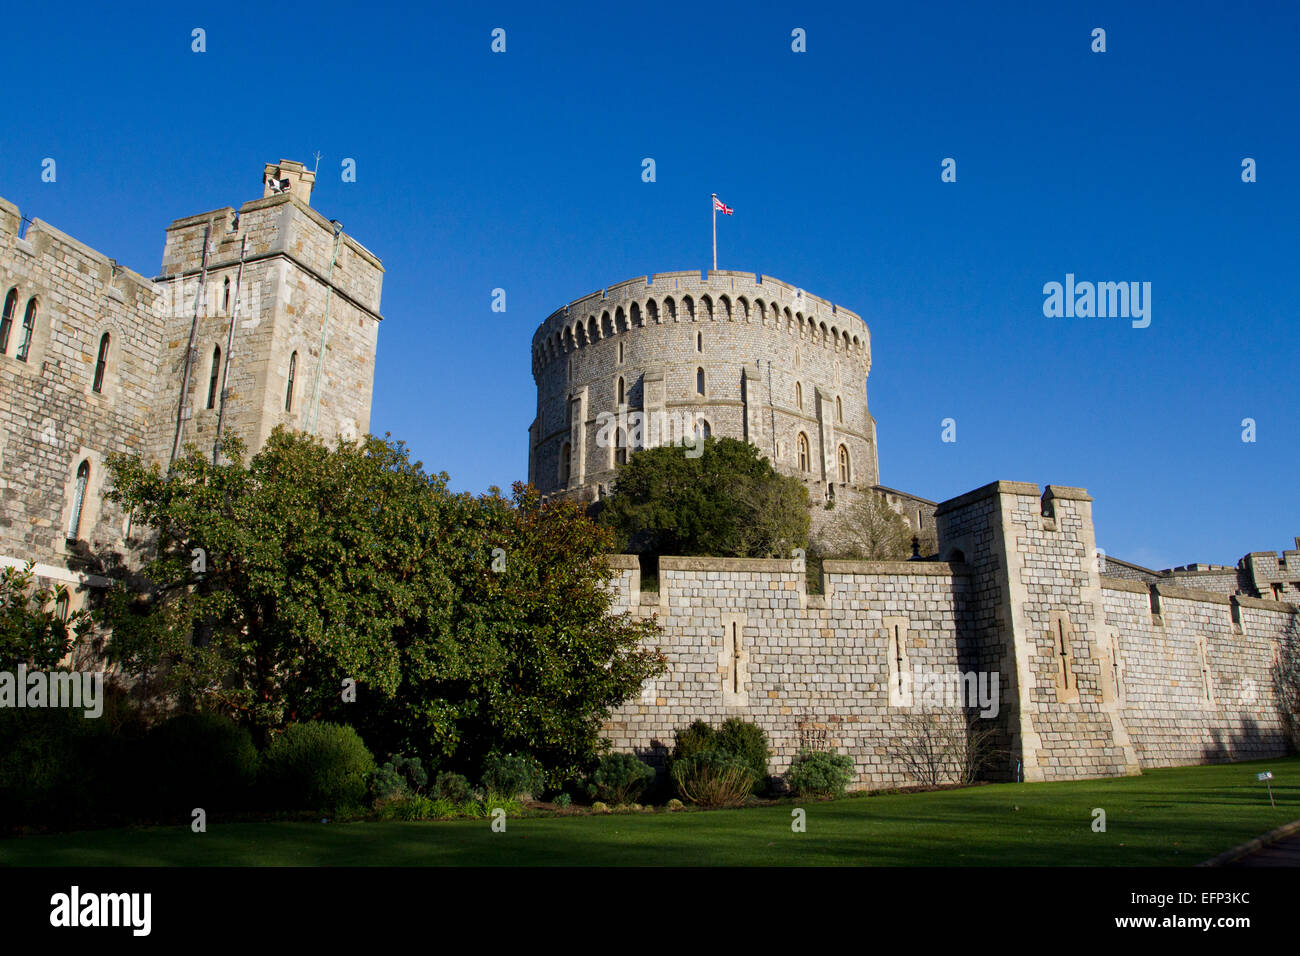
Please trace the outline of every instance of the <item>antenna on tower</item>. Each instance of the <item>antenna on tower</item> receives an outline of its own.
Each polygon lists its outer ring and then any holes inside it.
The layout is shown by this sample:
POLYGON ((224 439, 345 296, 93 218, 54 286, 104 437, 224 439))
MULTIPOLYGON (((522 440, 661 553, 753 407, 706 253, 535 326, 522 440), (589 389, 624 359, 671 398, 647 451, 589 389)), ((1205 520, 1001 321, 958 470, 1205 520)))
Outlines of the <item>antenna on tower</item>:
POLYGON ((320 159, 322 158, 322 153, 318 150, 314 155, 316 161, 316 165, 313 171, 314 175, 317 171, 318 173, 320 159))

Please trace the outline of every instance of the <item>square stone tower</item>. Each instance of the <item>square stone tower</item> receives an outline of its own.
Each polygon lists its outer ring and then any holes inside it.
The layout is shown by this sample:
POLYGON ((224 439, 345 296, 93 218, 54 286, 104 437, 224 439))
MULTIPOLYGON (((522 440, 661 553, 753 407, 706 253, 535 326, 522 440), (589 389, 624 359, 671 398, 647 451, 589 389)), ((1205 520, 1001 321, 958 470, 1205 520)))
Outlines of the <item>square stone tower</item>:
POLYGON ((218 433, 239 435, 249 453, 257 451, 278 423, 325 438, 356 438, 368 432, 383 273, 379 259, 346 232, 342 223, 324 217, 308 205, 316 175, 299 163, 284 160, 264 167, 263 197, 247 202, 237 211, 229 207, 176 220, 167 229, 161 274, 155 279, 167 308, 154 420, 159 423, 150 454, 165 463, 191 442, 210 454, 218 433))
POLYGON ((1105 650, 1108 635, 1089 494, 1084 489, 1050 485, 1042 492, 1032 483, 998 481, 939 504, 936 513, 940 558, 970 567, 972 600, 965 616, 958 649, 964 668, 999 674, 999 746, 1011 759, 1005 775, 1017 774, 1027 782, 1139 773, 1138 760, 1122 716, 1105 650))

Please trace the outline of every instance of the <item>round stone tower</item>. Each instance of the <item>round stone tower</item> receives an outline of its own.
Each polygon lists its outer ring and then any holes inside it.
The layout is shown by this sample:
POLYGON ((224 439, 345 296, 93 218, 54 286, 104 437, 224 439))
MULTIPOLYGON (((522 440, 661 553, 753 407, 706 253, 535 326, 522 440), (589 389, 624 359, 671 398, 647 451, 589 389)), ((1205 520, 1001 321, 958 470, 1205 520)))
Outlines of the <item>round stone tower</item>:
POLYGON ((532 336, 533 373, 538 389, 537 413, 530 429, 529 480, 543 493, 594 502, 612 486, 619 465, 638 448, 681 442, 702 434, 748 440, 782 472, 806 481, 814 506, 879 483, 875 423, 868 409, 866 382, 871 363, 868 327, 857 314, 780 280, 739 271, 666 272, 628 280, 574 301, 549 316, 532 336))

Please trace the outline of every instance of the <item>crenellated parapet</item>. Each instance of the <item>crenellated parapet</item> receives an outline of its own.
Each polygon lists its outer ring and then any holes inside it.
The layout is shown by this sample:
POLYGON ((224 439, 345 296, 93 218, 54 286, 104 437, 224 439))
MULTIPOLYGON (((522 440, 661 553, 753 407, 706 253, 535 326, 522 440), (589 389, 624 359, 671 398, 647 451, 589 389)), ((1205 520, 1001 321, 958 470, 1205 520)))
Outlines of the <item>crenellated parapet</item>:
POLYGON ((621 282, 577 299, 552 313, 532 336, 533 372, 538 390, 538 412, 530 430, 530 480, 545 493, 594 500, 612 485, 619 465, 633 451, 699 434, 748 440, 781 471, 804 480, 817 505, 874 485, 878 478, 875 425, 868 409, 866 382, 871 363, 870 334, 858 314, 783 281, 759 274, 727 271, 658 273, 621 282))

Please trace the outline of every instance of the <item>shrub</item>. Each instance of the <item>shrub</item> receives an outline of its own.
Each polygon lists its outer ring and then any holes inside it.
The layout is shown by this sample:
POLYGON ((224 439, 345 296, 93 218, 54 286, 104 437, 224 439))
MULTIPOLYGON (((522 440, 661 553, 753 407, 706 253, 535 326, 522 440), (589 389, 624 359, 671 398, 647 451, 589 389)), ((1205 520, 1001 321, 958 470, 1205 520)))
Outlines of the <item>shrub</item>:
POLYGON ((282 809, 321 809, 358 804, 364 801, 367 791, 367 777, 374 769, 374 759, 357 733, 350 726, 313 721, 291 724, 273 740, 263 756, 263 779, 268 795, 282 809))
POLYGON ((415 821, 431 819, 438 815, 438 802, 421 795, 403 795, 381 801, 377 807, 379 819, 387 821, 415 821))
POLYGON ((596 796, 603 801, 624 804, 633 802, 655 778, 655 772, 652 767, 631 754, 615 753, 603 756, 591 777, 591 783, 596 796))
POLYGON ((592 804, 592 812, 595 813, 603 814, 612 812, 607 804, 601 801, 597 801, 592 804))
POLYGON ((740 805, 750 793, 755 781, 754 771, 744 760, 730 753, 715 749, 700 752, 674 762, 671 775, 682 797, 701 806, 715 807, 740 805))
POLYGON ((432 792, 435 799, 445 800, 455 804, 461 804, 473 798, 471 786, 468 779, 462 775, 451 772, 441 772, 436 777, 432 792))
POLYGON ((683 730, 675 731, 675 744, 669 759, 670 771, 672 762, 689 757, 706 750, 714 749, 716 745, 717 731, 703 720, 696 720, 683 730))
POLYGON ((666 805, 668 810, 673 811, 684 809, 684 804, 679 798, 671 798, 666 805))
POLYGON ((370 792, 377 801, 420 794, 427 783, 428 777, 419 757, 407 758, 400 755, 395 755, 370 775, 370 792))
POLYGON ((101 762, 97 756, 108 739, 107 720, 85 718, 81 711, 64 708, 21 709, 0 707, 0 827, 53 823, 74 824, 83 821, 94 812, 97 797, 101 791, 97 779, 101 762))
POLYGON ((188 815, 193 808, 246 807, 256 780, 259 757, 250 731, 218 713, 202 712, 174 716, 150 731, 144 744, 149 758, 145 772, 149 785, 146 799, 163 813, 188 815))
POLYGON ((503 798, 515 798, 521 795, 540 792, 544 784, 544 772, 539 762, 529 755, 505 755, 493 753, 485 759, 482 783, 485 791, 503 798))
POLYGON ((755 778, 752 790, 756 793, 766 788, 768 780, 769 749, 766 734, 756 723, 749 722, 733 717, 726 720, 718 731, 716 737, 717 748, 742 760, 753 771, 755 778))
POLYGON ((675 735, 675 745, 668 761, 669 777, 673 777, 675 764, 704 752, 716 751, 734 756, 746 764, 752 771, 754 793, 767 786, 769 751, 766 735, 758 725, 735 718, 728 718, 718 730, 701 720, 695 721, 683 730, 678 730, 675 735))
POLYGON ((786 773, 787 782, 796 796, 830 797, 842 796, 848 784, 853 778, 853 760, 848 756, 834 752, 801 750, 786 773))
POLYGON ((571 805, 572 799, 570 795, 566 792, 562 792, 556 795, 553 802, 557 807, 566 808, 571 805))

